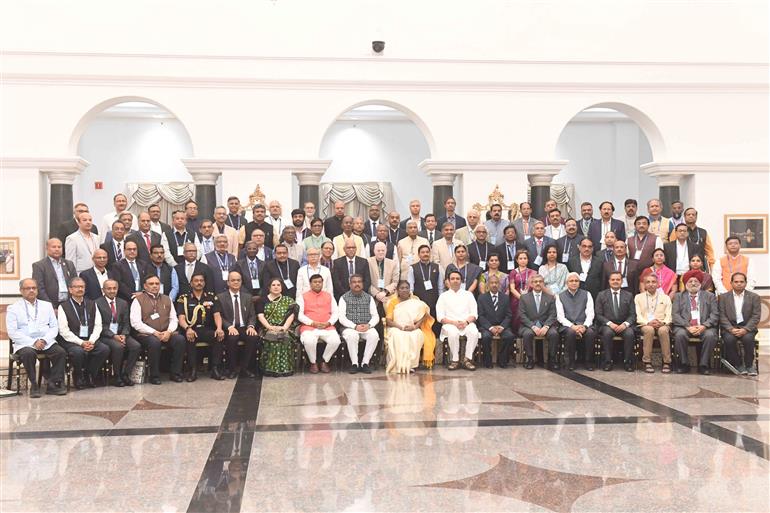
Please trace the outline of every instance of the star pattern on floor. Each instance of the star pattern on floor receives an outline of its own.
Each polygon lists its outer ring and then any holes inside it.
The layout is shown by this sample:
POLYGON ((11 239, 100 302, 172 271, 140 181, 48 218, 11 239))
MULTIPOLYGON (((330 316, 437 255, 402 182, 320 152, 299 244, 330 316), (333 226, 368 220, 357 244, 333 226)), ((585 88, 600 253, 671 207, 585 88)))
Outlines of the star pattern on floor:
POLYGON ((69 414, 91 416, 105 419, 111 422, 113 426, 121 420, 131 411, 166 410, 183 409, 194 409, 189 407, 168 405, 157 403, 141 398, 130 410, 86 411, 65 412, 69 414))
POLYGON ((528 392, 524 392, 516 389, 513 389, 514 392, 519 395, 530 401, 535 402, 558 401, 578 401, 593 400, 596 398, 590 397, 583 398, 567 397, 562 397, 543 395, 528 392))
POLYGON ((674 397, 674 399, 695 399, 718 398, 729 398, 730 396, 726 395, 710 390, 698 386, 699 391, 695 393, 689 395, 674 397))
POLYGON ((586 493, 608 486, 643 480, 606 477, 571 473, 542 468, 517 461, 499 455, 498 462, 490 469, 479 474, 456 480, 417 486, 464 490, 497 495, 531 503, 558 513, 570 512, 575 501, 586 493))

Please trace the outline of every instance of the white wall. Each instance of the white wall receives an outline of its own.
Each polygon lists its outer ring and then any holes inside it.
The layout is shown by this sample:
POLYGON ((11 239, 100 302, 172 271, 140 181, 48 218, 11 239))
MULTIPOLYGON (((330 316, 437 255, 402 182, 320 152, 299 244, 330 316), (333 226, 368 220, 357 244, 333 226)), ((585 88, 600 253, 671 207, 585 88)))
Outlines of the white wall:
POLYGON ((322 183, 341 182, 390 182, 392 186, 396 210, 403 216, 408 212, 408 202, 415 198, 421 201, 423 214, 432 211, 432 185, 428 176, 418 169, 418 165, 422 160, 430 158, 430 152, 424 137, 416 125, 410 121, 346 121, 337 121, 330 127, 323 140, 320 151, 320 159, 331 159, 332 163, 322 178, 322 183))
POLYGON ((595 213, 598 217, 598 205, 605 200, 611 200, 616 208, 616 217, 623 218, 622 207, 626 198, 635 198, 640 203, 639 214, 647 213, 644 205, 647 200, 658 196, 658 188, 655 180, 639 171, 639 165, 653 161, 650 148, 646 138, 637 125, 632 120, 603 122, 593 121, 568 123, 559 139, 556 149, 557 158, 569 161, 568 165, 554 178, 554 182, 575 184, 575 200, 576 214, 579 214, 579 206, 584 201, 589 201, 594 204, 595 213))
POLYGON ((192 181, 192 177, 179 159, 192 156, 191 142, 182 124, 177 119, 151 119, 107 116, 94 119, 82 136, 77 153, 90 163, 77 179, 73 187, 73 200, 86 202, 97 220, 113 210, 112 197, 119 192, 127 193, 126 182, 157 182, 192 181), (105 184, 102 190, 94 190, 94 181, 101 181, 105 184))

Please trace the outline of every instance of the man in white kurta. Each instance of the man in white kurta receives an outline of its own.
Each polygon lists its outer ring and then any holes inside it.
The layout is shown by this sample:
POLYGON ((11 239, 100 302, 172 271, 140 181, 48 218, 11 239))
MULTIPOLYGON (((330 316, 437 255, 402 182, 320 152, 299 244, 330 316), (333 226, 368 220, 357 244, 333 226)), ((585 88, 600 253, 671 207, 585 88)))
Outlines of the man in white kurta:
POLYGON ((448 273, 449 289, 441 294, 436 304, 436 311, 437 317, 442 326, 440 338, 448 340, 451 362, 447 370, 457 370, 460 366, 460 336, 466 336, 465 356, 462 362, 462 367, 468 370, 475 370, 475 366, 472 362, 474 352, 478 343, 479 335, 475 322, 478 316, 477 304, 473 294, 462 287, 462 276, 458 271, 454 270, 448 273))
POLYGON ((300 266, 297 277, 297 289, 296 296, 299 297, 311 289, 310 284, 310 277, 318 273, 323 279, 323 285, 322 289, 333 296, 333 283, 331 274, 328 268, 320 264, 320 249, 312 247, 306 251, 307 265, 300 266))

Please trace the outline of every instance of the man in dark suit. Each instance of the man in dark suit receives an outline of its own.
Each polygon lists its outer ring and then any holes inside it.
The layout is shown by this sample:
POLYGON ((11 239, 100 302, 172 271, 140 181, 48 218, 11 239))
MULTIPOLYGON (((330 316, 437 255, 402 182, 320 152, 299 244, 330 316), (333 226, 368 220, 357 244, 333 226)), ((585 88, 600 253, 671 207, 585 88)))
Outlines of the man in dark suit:
MULTIPOLYGON (((431 248, 426 244, 418 247, 418 255, 419 261, 409 267, 406 278, 409 283, 413 293, 422 301, 429 306, 431 315, 435 320, 436 316, 436 304, 440 295, 443 291, 444 285, 443 269, 440 268, 438 264, 431 262, 431 248)), ((433 331, 438 339, 442 327, 438 321, 433 324, 433 331)))
POLYGON ((579 244, 585 237, 578 233, 578 228, 577 221, 571 218, 564 223, 566 235, 556 240, 558 256, 558 261, 568 266, 570 260, 579 255, 579 244))
POLYGON ((456 230, 467 225, 465 218, 456 214, 456 200, 452 197, 450 197, 445 200, 444 205, 446 211, 446 215, 440 216, 437 223, 437 226, 443 226, 447 221, 453 224, 456 230))
MULTIPOLYGON (((381 209, 379 205, 370 205, 368 212, 368 217, 365 221, 364 226, 364 234, 366 235, 365 242, 370 243, 373 239, 377 237, 377 231, 379 226, 382 225, 381 214, 381 209)), ((387 232, 386 237, 387 239, 387 232)))
MULTIPOLYGON (((225 347, 228 364, 228 377, 232 379, 238 376, 238 367, 242 376, 252 378, 256 376, 249 368, 254 357, 259 340, 255 326, 257 322, 255 310, 251 296, 242 289, 242 283, 241 274, 236 271, 231 271, 227 281, 227 290, 217 295, 221 312, 222 326, 225 336, 225 347), (244 342, 244 349, 243 358, 238 359, 238 341, 244 342)), ((282 248, 286 251, 285 247, 280 244, 277 248, 282 248)))
POLYGON ((625 224, 622 220, 614 219, 612 216, 615 210, 613 203, 605 200, 600 206, 600 211, 601 217, 597 222, 592 224, 590 228, 588 237, 593 241, 595 248, 600 248, 606 232, 611 231, 615 233, 617 240, 626 241, 625 224))
POLYGON ((481 336, 483 355, 483 363, 486 368, 492 368, 492 339, 496 336, 500 337, 499 351, 497 361, 500 368, 506 368, 509 362, 515 336, 511 330, 511 316, 510 301, 506 290, 501 293, 498 275, 490 275, 486 285, 490 291, 479 296, 478 301, 478 316, 477 323, 481 336))
MULTIPOLYGON (((490 254, 495 253, 497 250, 495 246, 488 242, 487 235, 488 235, 488 231, 485 225, 480 222, 476 227, 475 232, 476 236, 476 240, 467 245, 468 258, 470 262, 480 267, 483 272, 487 270, 487 260, 490 254)), ((507 273, 504 267, 500 267, 502 271, 507 273)), ((514 229, 511 225, 509 228, 514 229)))
MULTIPOLYGON (((268 284, 274 278, 278 278, 284 283, 285 289, 285 293, 295 299, 297 288, 297 277, 300 265, 297 261, 289 258, 288 253, 288 248, 282 244, 275 247, 274 258, 265 263, 261 283, 268 284)), ((263 297, 269 293, 269 287, 263 285, 262 290, 263 297)))
POLYGON ((754 363, 755 341, 758 331, 758 325, 761 315, 761 301, 759 295, 751 291, 746 290, 747 278, 745 274, 739 272, 733 274, 731 278, 732 291, 720 295, 719 302, 721 335, 725 348, 726 359, 721 359, 727 368, 736 374, 757 376, 757 368, 754 363), (740 360, 737 346, 739 342, 742 346, 744 359, 740 360))
POLYGON ((534 270, 538 270, 539 268, 546 260, 544 251, 547 246, 551 244, 555 244, 555 240, 545 235, 545 224, 541 221, 536 221, 533 230, 533 236, 528 239, 524 242, 524 249, 526 249, 529 257, 529 267, 534 270))
POLYGON ((418 199, 414 199, 409 202, 409 207, 410 215, 400 222, 400 227, 402 230, 406 230, 406 223, 410 220, 415 220, 418 224, 418 230, 425 230, 424 219, 420 215, 421 207, 421 203, 418 199))
POLYGON ((124 259, 114 265, 114 269, 117 269, 119 285, 118 296, 130 304, 136 294, 142 292, 148 269, 148 265, 136 259, 138 251, 136 242, 132 240, 126 242, 124 259))
POLYGON ((689 270, 689 261, 692 256, 699 255, 705 263, 704 256, 700 247, 689 239, 688 227, 684 224, 679 224, 675 230, 675 240, 664 244, 665 264, 677 274, 677 276, 681 276, 689 270))
POLYGON ((191 292, 191 286, 189 281, 194 274, 202 274, 205 279, 205 285, 204 290, 207 292, 214 292, 214 274, 211 268, 206 264, 197 260, 198 248, 192 243, 186 243, 184 247, 184 261, 175 267, 179 286, 179 295, 191 292))
MULTIPOLYGON (((50 238, 57 238, 62 241, 63 248, 62 251, 65 252, 65 247, 64 242, 67 236, 79 230, 79 226, 77 220, 78 216, 84 212, 89 212, 89 207, 84 203, 76 203, 73 208, 73 218, 64 221, 57 226, 51 231, 50 238)), ((91 233, 98 235, 98 229, 95 222, 91 228, 91 233)))
POLYGON ((173 228, 163 234, 161 243, 164 248, 166 262, 169 266, 174 267, 184 261, 183 248, 186 243, 193 243, 200 247, 202 253, 203 250, 197 232, 187 231, 186 226, 187 217, 185 211, 177 210, 172 215, 173 228))
POLYGON ((162 240, 161 235, 151 230, 151 222, 148 212, 143 212, 138 215, 138 224, 139 230, 126 237, 126 241, 132 241, 136 242, 138 251, 137 255, 137 259, 148 265, 150 261, 150 248, 155 245, 161 245, 162 240))
POLYGON ((581 205, 581 218, 578 224, 578 232, 584 237, 588 238, 590 233, 592 225, 599 223, 598 219, 593 218, 593 205, 589 202, 583 202, 581 205))
POLYGON ((86 287, 86 297, 91 300, 94 301, 102 296, 102 287, 104 282, 109 279, 117 279, 118 275, 117 271, 107 268, 108 257, 106 251, 102 249, 97 249, 94 253, 92 259, 94 266, 81 272, 80 277, 84 280, 86 287))
POLYGON ((242 279, 243 290, 247 292, 254 298, 260 296, 263 284, 261 280, 265 264, 257 256, 257 244, 252 241, 246 243, 245 249, 246 253, 244 257, 238 260, 233 270, 240 272, 242 279))
POLYGON ((534 366, 534 343, 535 337, 544 337, 547 345, 549 368, 556 370, 560 369, 556 357, 556 349, 559 342, 559 336, 557 327, 555 298, 543 291, 544 285, 543 277, 538 274, 532 277, 530 281, 531 287, 530 291, 521 296, 519 306, 519 314, 521 322, 519 334, 523 339, 526 358, 524 367, 531 370, 534 366))
POLYGON ((579 253, 573 256, 567 265, 569 271, 578 273, 580 280, 580 288, 587 290, 596 301, 598 293, 603 289, 603 261, 601 257, 593 254, 593 242, 588 238, 584 238, 580 241, 579 248, 579 253))
POLYGON ((436 216, 431 213, 425 215, 424 222, 425 228, 418 232, 418 236, 425 238, 429 243, 432 247, 434 241, 441 238, 442 234, 436 230, 437 225, 436 216))
MULTIPOLYGON (((517 229, 513 225, 509 225, 504 230, 504 241, 495 248, 500 258, 500 269, 502 272, 509 273, 516 268, 517 264, 515 260, 517 251, 525 248, 524 243, 519 241, 517 229)), ((482 223, 476 226, 481 226, 487 229, 482 223)))
POLYGON ((113 385, 117 387, 134 386, 131 376, 141 350, 141 345, 129 335, 131 329, 129 307, 128 303, 117 296, 119 284, 115 279, 108 279, 103 286, 104 295, 96 299, 95 303, 102 319, 102 330, 99 342, 105 344, 110 350, 109 358, 113 367, 113 385))
POLYGON ((126 232, 125 224, 118 220, 112 224, 111 235, 100 247, 101 249, 105 250, 108 256, 108 267, 112 267, 117 262, 124 258, 124 247, 126 240, 125 236, 126 232))
POLYGON ((77 276, 74 264, 62 257, 62 242, 56 238, 52 238, 47 241, 46 248, 47 256, 32 264, 32 278, 38 283, 38 299, 50 302, 56 311, 60 302, 68 300, 69 294, 67 285, 70 279, 77 276))
POLYGON ((617 240, 613 246, 614 257, 610 261, 603 264, 603 269, 602 288, 605 289, 609 287, 608 280, 610 273, 614 271, 619 271, 622 275, 622 288, 628 291, 635 295, 639 293, 639 275, 640 271, 637 261, 628 259, 626 253, 626 243, 622 240, 617 240))
POLYGON ((334 212, 333 216, 329 217, 324 220, 324 232, 325 236, 332 240, 339 235, 342 234, 342 221, 345 216, 345 203, 342 201, 335 201, 333 207, 334 212))
POLYGON ((253 220, 244 226, 244 231, 243 242, 252 240, 251 234, 254 230, 259 229, 263 232, 265 237, 264 244, 267 247, 272 249, 274 245, 273 228, 271 224, 265 221, 266 213, 265 205, 257 204, 252 209, 252 214, 253 220))
POLYGON ((688 354, 688 345, 690 337, 700 339, 701 352, 698 370, 700 374, 710 375, 710 361, 718 339, 719 313, 716 296, 711 292, 701 289, 701 285, 705 275, 702 271, 693 270, 686 273, 683 278, 685 290, 676 294, 673 301, 672 310, 672 324, 675 347, 681 363, 676 369, 676 373, 688 373, 690 369, 688 354))
POLYGON ((406 228, 401 228, 400 223, 400 216, 398 212, 393 211, 388 214, 388 240, 392 243, 397 246, 399 241, 407 236, 406 228))
POLYGON ((355 241, 351 238, 345 241, 343 248, 345 256, 335 259, 333 265, 331 274, 333 283, 335 298, 338 302, 341 296, 346 292, 350 290, 350 277, 354 274, 358 274, 362 276, 364 280, 364 290, 370 290, 371 278, 367 259, 356 256, 356 246, 355 241))
POLYGON ((215 251, 205 255, 206 264, 212 269, 213 279, 213 289, 216 294, 223 292, 227 289, 227 278, 230 271, 235 267, 237 260, 235 256, 227 252, 228 242, 227 236, 223 235, 219 235, 215 237, 215 251))
POLYGON ((636 336, 634 329, 636 322, 636 309, 634 305, 634 295, 628 291, 622 289, 623 275, 614 270, 609 277, 610 288, 600 291, 594 303, 594 309, 596 324, 599 329, 599 337, 602 342, 602 368, 607 371, 612 370, 612 337, 623 337, 623 366, 627 372, 634 372, 634 343, 636 336))
POLYGON ((388 238, 388 227, 382 223, 376 226, 376 232, 375 239, 371 239, 368 243, 369 251, 369 256, 371 257, 375 256, 374 251, 375 247, 378 242, 381 242, 386 245, 386 258, 392 259, 397 262, 399 261, 398 256, 396 253, 396 245, 390 242, 388 238))

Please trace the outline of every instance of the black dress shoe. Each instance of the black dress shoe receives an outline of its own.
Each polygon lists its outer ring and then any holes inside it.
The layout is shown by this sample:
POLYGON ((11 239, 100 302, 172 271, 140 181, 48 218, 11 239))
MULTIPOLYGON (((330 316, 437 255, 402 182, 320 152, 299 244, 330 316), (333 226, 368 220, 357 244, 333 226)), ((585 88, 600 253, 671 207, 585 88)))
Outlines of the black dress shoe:
POLYGON ((75 381, 75 387, 77 390, 81 390, 87 387, 87 385, 86 381, 82 378, 77 378, 75 381))
POLYGON ((134 386, 135 383, 134 382, 131 378, 126 375, 125 374, 122 378, 122 382, 127 386, 134 386))
POLYGON ((359 372, 359 368, 358 365, 354 364, 350 366, 349 373, 350 374, 356 374, 359 372))
POLYGON ((257 377, 257 375, 249 370, 247 369, 242 369, 240 373, 241 376, 246 378, 253 379, 257 377))
POLYGON ((238 372, 237 370, 233 370, 229 372, 227 376, 228 379, 236 379, 238 376, 238 372))
POLYGON ((613 364, 611 363, 607 363, 603 366, 603 370, 606 371, 612 371, 613 369, 613 364))
POLYGON ((594 369, 594 365, 591 363, 589 363, 584 366, 585 370, 589 371, 593 371, 594 369))
POLYGON ((113 379, 112 386, 117 387, 124 387, 125 385, 124 381, 120 378, 113 379))
POLYGON ((534 368, 534 364, 531 360, 527 360, 524 364, 524 368, 530 370, 534 368))
POLYGON ((32 398, 40 398, 42 395, 40 388, 37 384, 32 384, 30 388, 29 397, 32 398))
POLYGON ((217 367, 214 367, 210 375, 211 379, 218 380, 224 380, 225 378, 217 367))
POLYGON ((183 382, 183 379, 181 375, 177 374, 170 374, 170 377, 171 381, 179 383, 183 382))
POLYGON ((711 374, 710 369, 706 366, 699 366, 698 369, 699 374, 705 375, 709 375, 711 374))
POLYGON ((373 372, 368 364, 363 364, 361 368, 361 372, 362 372, 365 374, 370 374, 373 372))
POLYGON ((86 382, 89 388, 96 388, 94 377, 89 374, 86 374, 86 382))
POLYGON ((150 383, 154 385, 161 385, 161 379, 158 377, 153 377, 151 378, 150 379, 150 383))
POLYGON ((59 395, 59 396, 68 394, 66 388, 60 385, 58 386, 54 386, 52 387, 50 386, 46 388, 46 394, 51 395, 59 395))
POLYGON ((567 367, 569 371, 574 371, 575 369, 575 364, 573 363, 569 363, 567 367))
POLYGON ((557 362, 555 363, 549 363, 548 367, 550 370, 557 371, 561 368, 559 363, 557 362))
POLYGON ((634 372, 634 368, 633 364, 629 363, 625 363, 624 367, 627 373, 628 372, 634 372))
POLYGON ((689 365, 678 365, 675 372, 678 374, 686 374, 690 372, 690 368, 689 365))

